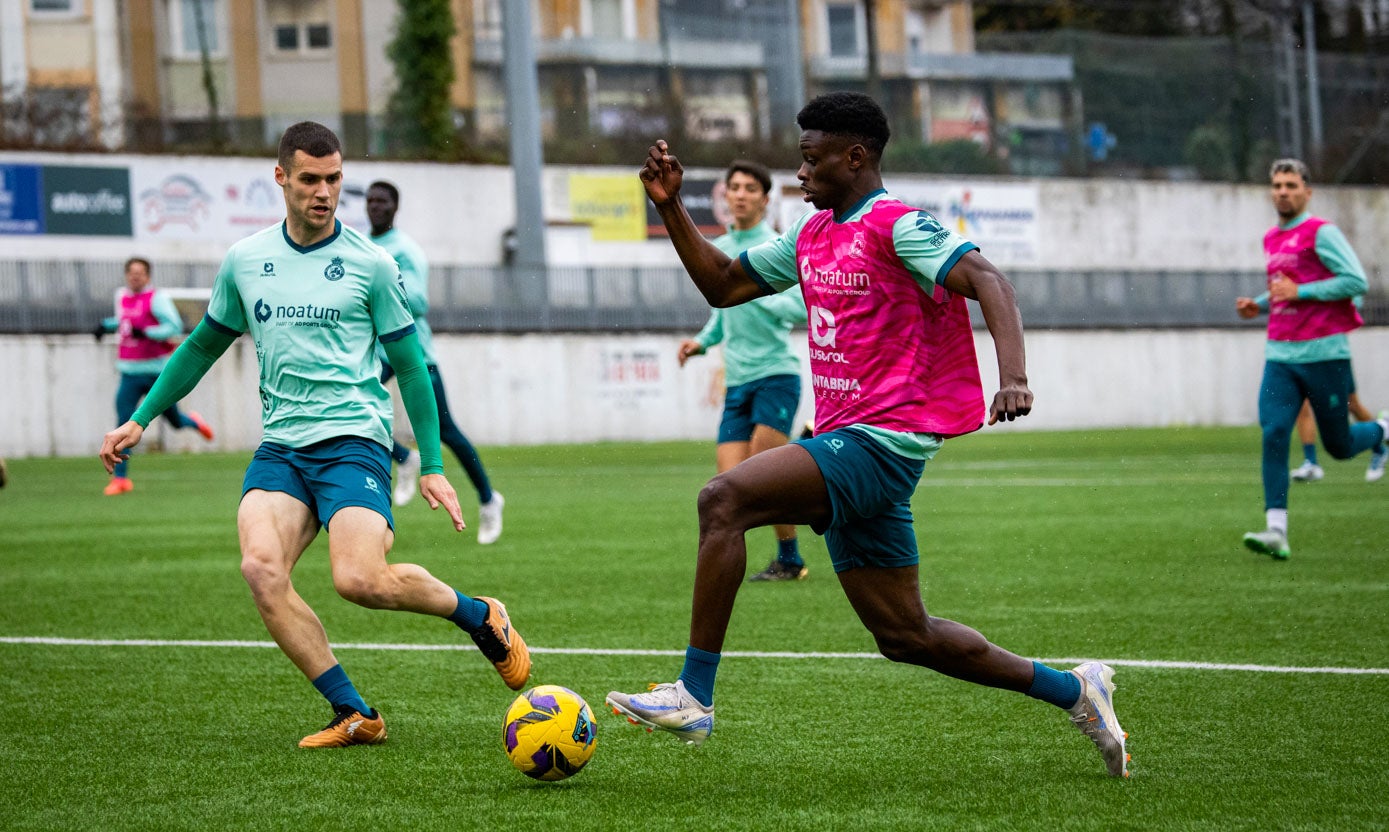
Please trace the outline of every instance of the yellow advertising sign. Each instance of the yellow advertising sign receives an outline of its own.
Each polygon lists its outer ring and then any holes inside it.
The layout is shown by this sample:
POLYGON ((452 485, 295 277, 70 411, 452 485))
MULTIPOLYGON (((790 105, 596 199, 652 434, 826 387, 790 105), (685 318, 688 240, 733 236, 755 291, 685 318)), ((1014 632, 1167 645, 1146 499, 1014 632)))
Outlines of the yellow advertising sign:
POLYGON ((636 175, 597 175, 576 173, 569 176, 569 195, 572 218, 576 221, 590 224, 594 241, 641 241, 646 239, 645 193, 636 175))

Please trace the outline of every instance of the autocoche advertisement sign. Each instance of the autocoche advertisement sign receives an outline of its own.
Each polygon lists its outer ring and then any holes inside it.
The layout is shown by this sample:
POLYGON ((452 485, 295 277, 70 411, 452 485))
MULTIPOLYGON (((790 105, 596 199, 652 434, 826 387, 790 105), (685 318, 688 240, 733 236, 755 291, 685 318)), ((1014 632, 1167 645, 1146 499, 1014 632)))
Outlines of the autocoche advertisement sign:
POLYGON ((127 168, 59 166, 44 165, 42 171, 45 233, 96 236, 132 236, 130 174, 127 168))

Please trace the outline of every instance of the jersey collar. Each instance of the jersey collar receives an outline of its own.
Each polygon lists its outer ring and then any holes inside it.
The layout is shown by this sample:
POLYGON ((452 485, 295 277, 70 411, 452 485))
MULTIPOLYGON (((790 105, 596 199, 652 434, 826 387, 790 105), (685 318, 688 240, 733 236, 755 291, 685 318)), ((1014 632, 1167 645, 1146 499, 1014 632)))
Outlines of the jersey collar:
POLYGON ((309 253, 324 247, 335 241, 341 233, 342 227, 341 221, 335 218, 334 231, 330 236, 306 247, 298 244, 289 237, 287 230, 287 220, 281 223, 282 236, 287 244, 298 253, 309 253))
POLYGON ((841 215, 835 215, 835 222, 840 223, 846 222, 870 203, 877 198, 881 196, 886 196, 887 192, 884 188, 879 188, 865 195, 861 200, 841 215))

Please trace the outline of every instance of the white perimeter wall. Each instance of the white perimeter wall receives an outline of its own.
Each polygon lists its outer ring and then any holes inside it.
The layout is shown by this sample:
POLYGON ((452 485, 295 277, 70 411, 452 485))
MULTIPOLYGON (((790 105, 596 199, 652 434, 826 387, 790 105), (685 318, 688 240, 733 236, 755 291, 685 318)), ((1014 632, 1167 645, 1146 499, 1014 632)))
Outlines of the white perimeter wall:
MULTIPOLYGON (((717 360, 697 357, 681 370, 675 358, 680 336, 440 335, 435 337, 450 402, 458 425, 479 445, 577 443, 607 440, 713 439, 721 408, 710 397, 717 360)), ((1257 422, 1256 399, 1262 367, 1263 336, 1261 332, 1195 330, 1187 331, 1034 332, 1027 335, 1028 369, 1037 400, 1034 414, 1002 430, 1185 425, 1245 425, 1257 422)), ((0 456, 94 455, 114 419, 114 396, 118 379, 112 365, 113 348, 85 336, 0 336, 0 456)), ((249 340, 242 338, 220 361, 184 403, 207 417, 217 429, 217 440, 210 445, 190 431, 151 430, 147 439, 173 450, 249 450, 258 443, 260 431, 256 360, 249 340)), ((1373 328, 1352 335, 1357 380, 1365 402, 1373 411, 1389 404, 1389 328, 1373 328)), ((975 334, 988 396, 998 382, 992 343, 987 334, 975 334)), ((807 382, 799 419, 811 415, 807 382)))

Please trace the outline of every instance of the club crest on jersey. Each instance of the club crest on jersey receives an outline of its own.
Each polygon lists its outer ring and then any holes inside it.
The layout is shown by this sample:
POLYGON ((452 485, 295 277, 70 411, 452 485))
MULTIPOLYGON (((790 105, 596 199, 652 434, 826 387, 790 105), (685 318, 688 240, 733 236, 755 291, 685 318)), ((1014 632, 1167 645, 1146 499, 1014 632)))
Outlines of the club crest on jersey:
POLYGON ((864 257, 865 237, 863 232, 857 232, 852 241, 849 254, 852 257, 864 257))
POLYGON ((262 276, 275 276, 275 267, 273 261, 266 261, 263 265, 262 276))
POLYGON ((337 281, 343 278, 346 272, 341 257, 333 257, 329 265, 325 268, 324 273, 325 278, 330 281, 337 281))

